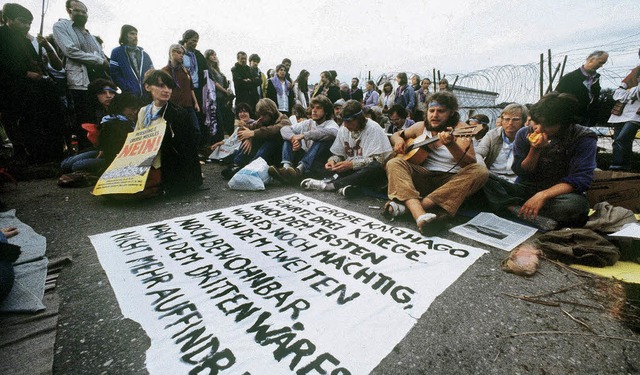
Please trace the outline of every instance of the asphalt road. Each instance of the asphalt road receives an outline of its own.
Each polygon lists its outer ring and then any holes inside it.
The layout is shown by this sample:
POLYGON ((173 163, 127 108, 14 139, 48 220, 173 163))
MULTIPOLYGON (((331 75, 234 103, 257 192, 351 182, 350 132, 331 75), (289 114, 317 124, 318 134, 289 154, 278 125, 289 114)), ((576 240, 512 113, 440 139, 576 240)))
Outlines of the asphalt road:
MULTIPOLYGON (((375 369, 374 374, 640 374, 640 336, 619 319, 624 307, 624 291, 632 292, 615 283, 599 281, 548 261, 543 261, 540 271, 532 278, 520 277, 500 271, 500 262, 508 253, 449 233, 444 238, 489 250, 434 302, 409 333, 375 369), (534 296, 533 301, 526 301, 521 296, 534 296), (540 300, 556 302, 542 304, 540 300)), ((137 323, 123 318, 113 292, 88 237, 94 234, 299 192, 299 188, 276 185, 261 192, 230 191, 219 175, 220 165, 208 164, 203 167, 206 190, 183 196, 169 197, 143 202, 112 203, 90 195, 90 188, 64 189, 58 187, 54 179, 22 182, 16 187, 5 186, 1 196, 7 207, 17 209, 17 217, 47 238, 48 257, 71 256, 74 262, 62 271, 57 288, 61 301, 54 362, 54 374, 145 374, 145 353, 150 341, 137 323)), ((305 192, 310 197, 380 219, 380 210, 368 206, 382 206, 384 201, 371 198, 348 200, 331 193, 305 192)), ((407 220, 396 223, 413 229, 415 224, 407 220)), ((456 224, 466 221, 461 217, 456 224)))

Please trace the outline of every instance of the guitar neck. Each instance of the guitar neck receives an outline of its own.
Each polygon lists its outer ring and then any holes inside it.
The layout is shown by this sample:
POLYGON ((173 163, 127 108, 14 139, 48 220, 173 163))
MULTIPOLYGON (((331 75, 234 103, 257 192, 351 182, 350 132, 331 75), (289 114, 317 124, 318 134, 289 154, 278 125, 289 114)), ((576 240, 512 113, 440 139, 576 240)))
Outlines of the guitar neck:
MULTIPOLYGON (((474 126, 470 126, 458 127, 450 134, 457 138, 460 137, 469 137, 473 136, 483 129, 481 125, 474 126)), ((422 148, 430 144, 439 140, 439 136, 433 136, 433 137, 417 142, 415 142, 408 147, 407 152, 418 148, 422 148)))
POLYGON ((409 148, 405 151, 407 152, 412 150, 418 148, 424 147, 439 140, 439 139, 436 135, 436 137, 429 138, 423 141, 418 142, 411 144, 409 148))

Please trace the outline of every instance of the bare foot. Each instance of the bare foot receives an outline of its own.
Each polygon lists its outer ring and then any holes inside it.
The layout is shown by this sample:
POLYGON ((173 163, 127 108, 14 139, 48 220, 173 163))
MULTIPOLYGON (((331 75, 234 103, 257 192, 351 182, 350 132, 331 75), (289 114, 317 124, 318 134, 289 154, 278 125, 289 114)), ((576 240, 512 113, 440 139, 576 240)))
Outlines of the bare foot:
POLYGON ((10 238, 20 233, 16 227, 6 227, 8 228, 4 228, 0 229, 0 231, 4 234, 6 238, 10 238))

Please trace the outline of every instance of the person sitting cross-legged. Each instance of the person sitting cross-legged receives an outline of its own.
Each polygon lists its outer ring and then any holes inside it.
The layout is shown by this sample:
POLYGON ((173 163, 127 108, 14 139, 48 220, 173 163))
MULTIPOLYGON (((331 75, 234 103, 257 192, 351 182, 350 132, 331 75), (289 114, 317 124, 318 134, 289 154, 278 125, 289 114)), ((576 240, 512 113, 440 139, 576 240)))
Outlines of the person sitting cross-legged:
POLYGON ((514 184, 498 178, 499 184, 487 184, 483 190, 491 208, 498 213, 506 211, 511 212, 545 230, 550 230, 565 226, 580 227, 586 223, 590 206, 584 193, 592 183, 596 164, 597 135, 587 127, 576 124, 576 115, 577 101, 573 95, 553 92, 546 95, 531 107, 530 114, 534 127, 522 127, 516 134, 513 151, 514 157, 512 169, 518 176, 514 184))
POLYGON ((241 142, 240 148, 233 153, 233 164, 228 168, 224 169, 221 173, 224 179, 230 179, 241 169, 252 161, 261 157, 269 164, 279 163, 280 159, 280 152, 282 148, 282 138, 280 134, 280 128, 291 125, 287 116, 279 112, 276 103, 266 97, 259 100, 256 106, 256 114, 259 118, 250 125, 246 124, 237 131, 238 138, 241 142))
POLYGON ((329 99, 323 95, 318 95, 311 100, 311 118, 290 126, 281 127, 280 132, 284 141, 282 149, 282 166, 278 167, 271 165, 269 169, 269 175, 287 183, 297 183, 306 174, 313 174, 318 171, 322 171, 324 164, 331 155, 330 148, 334 141, 338 132, 339 126, 332 118, 333 107, 329 99))
POLYGON ((377 187, 385 181, 385 173, 383 167, 383 162, 391 153, 392 149, 384 130, 374 121, 364 116, 362 104, 354 100, 348 100, 343 108, 342 115, 344 121, 330 150, 333 154, 325 165, 325 173, 330 176, 338 174, 330 181, 308 178, 301 181, 301 187, 307 190, 336 191, 346 197, 358 196, 361 187, 377 187))
POLYGON ((454 215, 465 199, 480 189, 487 181, 489 173, 483 163, 477 163, 471 138, 454 138, 451 130, 468 126, 459 121, 458 104, 456 97, 451 92, 441 91, 428 97, 427 121, 417 123, 406 129, 394 133, 390 139, 396 152, 405 156, 391 159, 386 165, 388 181, 388 195, 391 200, 385 204, 384 212, 387 216, 396 217, 409 210, 422 234, 433 235, 443 229, 444 219, 454 215), (426 156, 420 160, 412 157, 408 147, 409 140, 422 136, 435 139, 425 150, 421 149, 417 152, 426 151, 426 156))
MULTIPOLYGON (((514 159, 513 148, 517 132, 525 125, 528 117, 528 109, 524 105, 516 103, 511 103, 504 108, 500 116, 502 126, 491 129, 475 148, 476 154, 482 157, 492 176, 514 182, 517 176, 511 167, 514 159)), ((469 119, 468 123, 473 125, 474 119, 469 119)))

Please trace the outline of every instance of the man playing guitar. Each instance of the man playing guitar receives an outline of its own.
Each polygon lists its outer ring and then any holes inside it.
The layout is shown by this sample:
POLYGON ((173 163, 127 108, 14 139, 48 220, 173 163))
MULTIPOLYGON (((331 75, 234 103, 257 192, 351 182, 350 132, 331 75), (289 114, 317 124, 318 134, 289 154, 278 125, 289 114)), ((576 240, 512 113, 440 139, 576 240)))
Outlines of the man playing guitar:
MULTIPOLYGON (((403 214, 408 210, 416 221, 418 229, 425 235, 434 235, 443 228, 443 219, 454 216, 464 199, 480 189, 488 179, 488 171, 484 165, 476 163, 476 157, 470 137, 455 137, 456 133, 469 125, 459 121, 457 98, 451 93, 443 90, 430 96, 425 121, 419 122, 404 130, 392 134, 391 141, 395 152, 401 156, 406 154, 412 157, 399 157, 391 159, 386 166, 388 181, 388 195, 390 199, 385 205, 384 214, 392 218, 403 214), (417 159, 407 153, 407 149, 421 137, 434 139, 430 142, 419 142, 428 144, 420 149, 425 151, 423 157, 417 159)), ((464 135, 473 135, 472 131, 464 135)))

